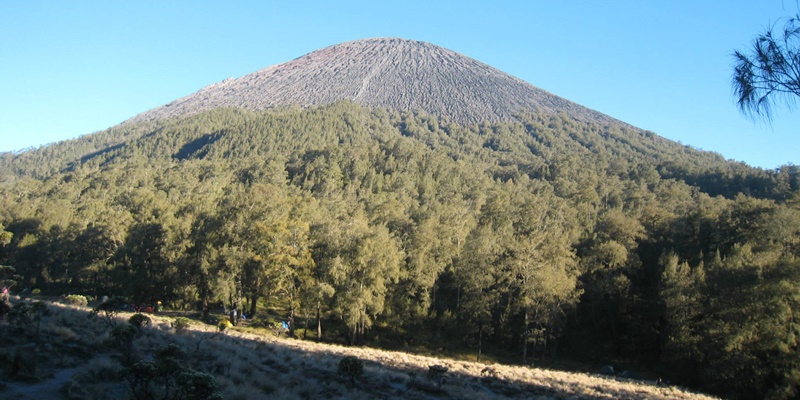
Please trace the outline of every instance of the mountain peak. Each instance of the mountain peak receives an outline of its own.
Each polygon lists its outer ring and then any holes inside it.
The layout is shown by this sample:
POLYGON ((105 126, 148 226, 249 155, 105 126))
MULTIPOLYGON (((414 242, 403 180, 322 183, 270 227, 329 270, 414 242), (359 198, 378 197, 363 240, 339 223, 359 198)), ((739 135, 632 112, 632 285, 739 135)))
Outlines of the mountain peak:
POLYGON ((257 110, 293 105, 311 107, 343 100, 351 100, 364 106, 400 110, 422 110, 430 114, 444 116, 461 123, 495 122, 513 119, 514 114, 535 109, 547 112, 565 112, 578 119, 596 121, 609 121, 609 117, 539 89, 526 82, 466 56, 426 42, 389 37, 357 40, 333 45, 307 54, 285 63, 275 65, 239 78, 230 78, 206 87, 193 94, 141 114, 128 121, 133 122, 190 115, 220 107, 234 107, 257 110))

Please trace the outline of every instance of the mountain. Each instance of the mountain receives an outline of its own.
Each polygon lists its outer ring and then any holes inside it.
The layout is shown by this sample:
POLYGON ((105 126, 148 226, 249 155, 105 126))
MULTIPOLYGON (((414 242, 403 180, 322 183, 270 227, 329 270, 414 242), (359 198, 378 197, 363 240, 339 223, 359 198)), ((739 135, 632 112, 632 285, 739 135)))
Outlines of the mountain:
MULTIPOLYGON (((199 314, 216 325, 220 310, 243 309, 251 324, 270 329, 291 321, 289 335, 347 344, 363 344, 531 365, 582 365, 588 371, 650 367, 642 376, 663 377, 730 398, 791 397, 800 391, 800 379, 795 372, 800 354, 793 332, 800 332, 800 168, 791 165, 773 171, 754 168, 659 137, 545 92, 467 57, 426 43, 394 39, 370 39, 333 46, 241 78, 222 82, 101 132, 16 154, 0 154, 0 284, 46 294, 117 295, 139 305, 162 301, 166 307, 199 314)), ((245 371, 230 380, 248 380, 245 371)))
POLYGON ((597 122, 610 122, 611 118, 535 87, 528 83, 485 64, 450 50, 425 42, 393 38, 373 38, 338 44, 312 52, 291 61, 273 66, 239 78, 231 78, 204 88, 195 93, 134 117, 128 122, 136 122, 190 115, 222 107, 231 107, 260 110, 289 105, 316 106, 343 100, 350 100, 367 107, 397 110, 421 110, 433 115, 445 116, 461 124, 508 121, 517 113, 535 110, 547 112, 565 112, 578 119, 597 122))

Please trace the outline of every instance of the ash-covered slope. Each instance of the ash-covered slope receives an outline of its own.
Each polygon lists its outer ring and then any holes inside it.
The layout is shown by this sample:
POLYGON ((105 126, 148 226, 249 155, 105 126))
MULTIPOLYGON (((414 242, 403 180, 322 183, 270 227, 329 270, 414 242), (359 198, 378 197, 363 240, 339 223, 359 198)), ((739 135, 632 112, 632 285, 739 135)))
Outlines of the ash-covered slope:
POLYGON ((231 78, 204 88, 193 94, 136 116, 127 122, 137 122, 189 115, 221 107, 235 107, 257 110, 289 105, 314 106, 347 99, 366 106, 400 110, 421 110, 434 115, 446 116, 459 123, 494 122, 512 119, 514 114, 523 111, 565 112, 578 119, 589 121, 611 121, 609 117, 537 88, 528 83, 468 57, 430 43, 394 38, 374 38, 343 43, 318 50, 295 59, 236 79, 231 78))

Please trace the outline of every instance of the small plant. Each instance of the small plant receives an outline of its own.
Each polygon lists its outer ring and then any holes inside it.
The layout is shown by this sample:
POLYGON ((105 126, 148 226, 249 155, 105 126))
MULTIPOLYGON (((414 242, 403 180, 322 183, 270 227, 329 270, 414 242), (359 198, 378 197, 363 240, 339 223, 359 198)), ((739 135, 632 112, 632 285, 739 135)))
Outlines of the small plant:
POLYGON ((223 398, 219 392, 214 377, 206 373, 189 369, 181 373, 178 377, 178 386, 184 398, 196 400, 222 400, 223 398))
POLYGON ((164 388, 164 399, 173 398, 180 398, 172 394, 176 381, 176 377, 183 371, 181 363, 184 353, 181 347, 174 343, 158 348, 155 353, 155 364, 157 372, 157 382, 160 382, 164 388))
POLYGON ((123 371, 122 375, 129 385, 134 399, 150 399, 154 398, 154 393, 151 384, 158 374, 157 366, 152 362, 140 361, 131 365, 123 371))
POLYGON ((112 330, 111 335, 114 343, 123 355, 123 361, 125 365, 131 364, 133 360, 133 342, 139 330, 131 324, 115 326, 112 330))
POLYGON ((31 294, 35 295, 39 295, 41 294, 41 290, 38 288, 34 288, 33 290, 32 288, 31 294))
POLYGON ((190 325, 190 319, 185 317, 178 317, 173 321, 172 325, 175 330, 175 333, 180 335, 181 334, 185 333, 188 329, 190 325))
POLYGON ((127 306, 127 302, 124 298, 118 297, 113 297, 97 305, 91 312, 90 316, 102 318, 111 328, 116 327, 117 319, 117 314, 127 306))
POLYGON ((152 319, 147 316, 140 313, 136 313, 129 318, 128 323, 133 326, 139 330, 143 328, 152 324, 152 319))
POLYGON ((360 378, 364 373, 364 368, 363 361, 353 356, 349 356, 340 360, 338 367, 338 374, 347 377, 350 381, 351 387, 354 387, 356 379, 360 378))
POLYGON ((427 378, 436 383, 438 389, 440 389, 445 380, 445 375, 449 368, 439 365, 433 365, 429 367, 427 374, 427 378))
POLYGON ((12 308, 9 312, 9 321, 18 328, 38 335, 42 318, 50 314, 50 311, 45 303, 38 301, 33 303, 22 303, 12 308))
POLYGON ((219 319, 217 326, 220 332, 224 332, 227 328, 230 328, 234 325, 228 319, 223 317, 219 319))
POLYGON ((88 305, 88 300, 85 296, 81 295, 77 295, 71 294, 73 295, 67 295, 65 298, 65 303, 71 305, 84 307, 88 305))

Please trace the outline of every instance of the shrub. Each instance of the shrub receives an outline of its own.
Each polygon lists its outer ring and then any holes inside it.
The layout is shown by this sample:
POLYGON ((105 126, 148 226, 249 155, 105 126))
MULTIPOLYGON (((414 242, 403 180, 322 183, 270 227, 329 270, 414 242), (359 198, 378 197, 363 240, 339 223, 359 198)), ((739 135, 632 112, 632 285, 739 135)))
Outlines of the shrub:
POLYGON ((363 361, 353 356, 349 356, 340 360, 338 367, 338 374, 346 377, 350 379, 351 387, 354 387, 356 379, 361 377, 364 373, 364 368, 363 361))
POLYGON ((150 399, 154 398, 153 388, 151 386, 152 381, 157 377, 158 373, 157 366, 152 362, 140 361, 131 365, 123 371, 122 376, 128 382, 134 399, 150 399))
POLYGON ((31 292, 31 294, 35 295, 39 295, 41 294, 41 290, 37 288, 34 288, 31 292))
POLYGON ((71 305, 78 306, 86 306, 88 305, 88 301, 86 297, 82 295, 76 295, 72 294, 74 295, 67 295, 65 298, 66 303, 71 305))
POLYGON ((185 333, 188 329, 190 325, 190 321, 188 318, 184 317, 178 317, 173 321, 172 325, 175 330, 176 334, 181 334, 185 333))
POLYGON ((127 365, 131 364, 133 360, 133 342, 139 330, 131 324, 115 326, 112 330, 111 335, 114 343, 123 356, 123 363, 127 365))
POLYGON ((113 297, 108 299, 95 307, 89 316, 99 317, 105 321, 112 328, 116 326, 116 317, 119 311, 123 310, 127 306, 127 302, 124 298, 118 297, 113 297))
POLYGON ((32 303, 21 303, 12 308, 9 312, 9 321, 18 328, 29 332, 33 332, 38 335, 42 318, 45 316, 50 315, 50 311, 46 304, 40 301, 32 303))
POLYGON ((193 370, 190 369, 181 373, 178 377, 178 385, 184 397, 183 398, 198 400, 220 400, 224 397, 219 393, 214 377, 206 373, 193 370))
POLYGON ((147 316, 140 313, 136 313, 128 319, 128 323, 133 326, 139 330, 146 326, 150 326, 152 323, 152 319, 147 316))

